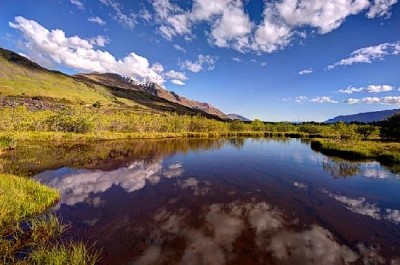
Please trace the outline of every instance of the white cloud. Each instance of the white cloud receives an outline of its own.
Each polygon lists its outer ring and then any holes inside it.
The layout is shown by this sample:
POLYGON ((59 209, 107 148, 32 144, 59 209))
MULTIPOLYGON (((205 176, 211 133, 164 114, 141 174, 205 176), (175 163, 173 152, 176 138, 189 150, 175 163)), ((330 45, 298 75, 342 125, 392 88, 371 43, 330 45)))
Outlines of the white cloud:
POLYGON ((181 72, 173 71, 175 70, 171 70, 166 73, 165 72, 165 76, 171 79, 174 79, 183 81, 187 80, 187 78, 185 74, 186 73, 181 72))
POLYGON ((248 48, 249 44, 249 35, 252 28, 252 24, 248 15, 244 11, 243 5, 242 1, 231 1, 228 5, 224 7, 221 17, 215 21, 211 28, 210 41, 215 45, 219 47, 231 47, 239 51, 243 51, 248 48))
POLYGON ((360 87, 358 88, 350 86, 345 89, 341 89, 337 92, 348 94, 350 94, 358 92, 364 92, 375 93, 388 92, 393 90, 393 87, 389 85, 369 85, 366 87, 360 87))
POLYGON ((144 7, 143 7, 139 14, 140 17, 147 22, 150 22, 151 21, 153 17, 151 13, 144 7))
POLYGON ((237 62, 241 62, 243 60, 238 57, 232 57, 232 60, 237 62))
POLYGON ((393 43, 385 43, 373 46, 363 48, 356 50, 351 53, 350 57, 340 60, 340 61, 328 66, 329 71, 330 70, 338 66, 342 66, 351 65, 357 63, 371 63, 377 60, 382 60, 385 56, 394 55, 398 55, 400 50, 400 42, 393 43))
POLYGON ((345 100, 345 103, 352 104, 363 103, 370 104, 374 104, 393 105, 400 105, 400 96, 388 96, 386 97, 365 97, 360 99, 352 98, 345 100))
POLYGON ((20 16, 15 18, 15 23, 10 22, 9 25, 13 28, 21 31, 26 41, 25 51, 33 60, 46 60, 69 67, 76 70, 88 72, 97 72, 104 73, 106 72, 117 73, 124 76, 128 76, 145 81, 152 81, 161 84, 164 82, 162 75, 153 70, 147 59, 132 52, 122 59, 117 59, 109 53, 95 48, 96 45, 106 44, 105 40, 97 37, 95 41, 83 39, 77 36, 66 37, 64 31, 57 29, 49 31, 38 23, 32 20, 28 20, 20 16))
POLYGON ((99 36, 89 39, 89 41, 92 45, 96 45, 102 47, 103 47, 108 44, 110 43, 110 39, 106 36, 99 35, 99 36))
POLYGON ((363 0, 345 1, 341 0, 284 0, 281 2, 276 4, 279 14, 288 25, 292 26, 311 26, 317 28, 322 35, 329 32, 340 26, 348 16, 358 14, 369 6, 369 0, 363 0))
POLYGON ((114 20, 115 20, 120 24, 127 27, 127 28, 132 30, 135 26, 137 23, 136 18, 136 14, 132 13, 127 14, 123 12, 123 8, 121 4, 116 2, 115 0, 99 0, 101 3, 112 8, 115 12, 116 13, 112 16, 114 20))
POLYGON ((89 17, 88 20, 90 22, 95 23, 102 26, 106 24, 106 22, 104 20, 97 16, 91 16, 93 17, 89 17))
POLYGON ((175 50, 180 51, 184 53, 186 53, 186 49, 185 49, 181 46, 177 44, 174 44, 173 46, 175 50))
POLYGON ((74 5, 79 9, 84 9, 84 5, 82 1, 80 0, 70 0, 70 3, 74 5))
POLYGON ((300 0, 264 1, 264 9, 262 15, 262 21, 258 24, 252 21, 241 0, 222 0, 218 1, 208 0, 193 0, 192 9, 186 10, 169 0, 154 0, 153 5, 156 15, 156 22, 163 37, 169 40, 180 35, 187 39, 192 37, 192 26, 202 23, 210 26, 206 32, 210 42, 218 47, 231 48, 241 52, 253 51, 270 53, 283 48, 290 44, 295 37, 303 39, 307 36, 303 29, 309 27, 317 29, 319 34, 325 34, 339 27, 349 16, 359 14, 367 10, 369 18, 389 14, 392 7, 397 0, 373 0, 354 0, 350 1, 340 0, 300 0))
POLYGON ((199 72, 203 70, 212 70, 215 68, 215 64, 218 58, 218 57, 208 55, 204 55, 200 54, 198 57, 196 61, 185 60, 185 61, 180 64, 182 69, 184 69, 193 72, 199 72))
POLYGON ((183 81, 175 79, 171 79, 173 80, 170 80, 170 82, 176 85, 182 86, 186 85, 185 84, 183 81))
POLYGON ((306 96, 299 96, 295 98, 294 101, 298 103, 302 103, 306 101, 308 101, 308 97, 306 96))
POLYGON ((371 19, 377 17, 385 17, 383 16, 390 17, 390 14, 391 16, 390 10, 394 4, 395 5, 398 1, 399 0, 374 0, 374 1, 369 10, 367 14, 367 17, 371 19))
POLYGON ((164 38, 171 40, 173 36, 178 36, 191 35, 191 23, 190 16, 183 10, 179 6, 169 2, 169 0, 154 0, 152 4, 156 14, 156 21, 160 24, 159 31, 164 38))
POLYGON ((309 100, 312 102, 321 103, 338 103, 338 101, 332 99, 328 96, 320 96, 322 97, 317 97, 309 100))
POLYGON ((266 62, 262 62, 261 61, 260 66, 264 67, 268 64, 266 62))
POLYGON ((314 71, 310 68, 306 69, 304 69, 298 72, 299 76, 300 75, 310 74, 314 71))

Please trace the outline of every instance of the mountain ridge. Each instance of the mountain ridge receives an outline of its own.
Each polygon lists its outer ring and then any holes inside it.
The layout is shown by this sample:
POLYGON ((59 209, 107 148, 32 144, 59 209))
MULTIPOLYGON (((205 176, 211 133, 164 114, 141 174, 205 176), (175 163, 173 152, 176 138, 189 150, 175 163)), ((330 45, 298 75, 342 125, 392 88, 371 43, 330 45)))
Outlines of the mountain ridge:
MULTIPOLYGON (((3 105, 6 106, 23 105, 36 106, 29 100, 35 98, 36 101, 48 101, 47 103, 52 104, 65 103, 70 104, 89 105, 99 102, 103 105, 118 107, 130 108, 134 107, 140 109, 147 110, 175 112, 179 114, 198 115, 221 120, 227 120, 226 114, 209 104, 187 99, 162 88, 158 85, 154 84, 145 89, 138 85, 127 82, 125 78, 117 74, 110 73, 100 74, 79 74, 74 76, 70 76, 61 72, 47 69, 34 62, 27 58, 7 49, 0 48, 0 98, 6 99, 3 105), (24 98, 28 100, 20 100, 16 98, 24 98)), ((47 106, 47 104, 41 104, 41 106, 47 106)))
POLYGON ((355 114, 347 115, 343 115, 337 116, 324 122, 325 123, 346 122, 362 122, 367 123, 372 122, 376 122, 384 120, 389 117, 395 114, 400 112, 400 109, 393 109, 389 110, 378 111, 368 112, 364 112, 355 114))

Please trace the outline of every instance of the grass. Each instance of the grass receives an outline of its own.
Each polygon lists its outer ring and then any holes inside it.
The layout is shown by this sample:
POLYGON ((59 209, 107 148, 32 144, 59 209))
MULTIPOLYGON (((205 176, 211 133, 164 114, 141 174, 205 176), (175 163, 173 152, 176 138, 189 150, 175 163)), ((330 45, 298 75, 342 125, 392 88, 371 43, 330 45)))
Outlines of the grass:
POLYGON ((331 139, 316 139, 311 142, 312 148, 322 152, 327 155, 339 156, 352 159, 374 159, 378 161, 388 165, 392 165, 400 163, 400 142, 370 141, 343 141, 331 139))
POLYGON ((58 191, 30 179, 13 175, 0 174, 0 263, 5 264, 53 264, 57 265, 78 264, 95 264, 99 256, 97 252, 92 252, 85 247, 83 243, 73 243, 65 245, 57 243, 57 239, 64 231, 66 226, 62 224, 56 216, 45 211, 59 200, 59 195, 58 191))
POLYGON ((63 244, 54 246, 50 248, 45 247, 41 247, 33 252, 31 255, 31 260, 32 264, 36 264, 59 265, 63 264, 74 265, 92 265, 96 264, 100 257, 99 252, 89 250, 83 243, 72 243, 70 244, 63 244))
POLYGON ((32 216, 42 213, 59 199, 59 195, 58 191, 43 185, 31 179, 9 175, 0 174, 0 227, 4 228, 11 224, 19 223, 32 216))

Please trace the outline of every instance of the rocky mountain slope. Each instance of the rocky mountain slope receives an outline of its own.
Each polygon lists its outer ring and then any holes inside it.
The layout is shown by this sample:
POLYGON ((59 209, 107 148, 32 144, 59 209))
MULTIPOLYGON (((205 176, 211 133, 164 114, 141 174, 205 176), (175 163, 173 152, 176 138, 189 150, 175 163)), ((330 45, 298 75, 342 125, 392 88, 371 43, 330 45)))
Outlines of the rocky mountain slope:
POLYGON ((166 111, 190 115, 200 115, 217 119, 226 119, 225 114, 208 104, 186 99, 164 89, 155 84, 134 84, 128 80, 116 74, 86 74, 71 76, 55 71, 51 71, 14 52, 0 48, 0 106, 16 106, 23 105, 35 109, 52 109, 63 108, 68 105, 91 105, 97 102, 106 107, 119 108, 125 108, 133 110, 152 112, 166 111))
POLYGON ((366 122, 364 123, 381 121, 395 114, 400 112, 400 109, 393 109, 391 110, 387 110, 371 112, 360 113, 351 115, 346 115, 338 116, 329 120, 325 121, 325 123, 346 122, 366 122))
POLYGON ((228 119, 227 115, 220 110, 207 103, 197 101, 188 99, 184 97, 180 96, 174 92, 169 91, 163 88, 159 85, 155 83, 150 82, 146 83, 141 83, 127 77, 123 77, 116 74, 108 74, 93 73, 89 74, 80 74, 76 75, 76 77, 87 80, 96 82, 96 83, 108 86, 120 87, 137 91, 143 91, 149 94, 192 109, 196 110, 200 110, 212 115, 215 115, 223 119, 228 119))

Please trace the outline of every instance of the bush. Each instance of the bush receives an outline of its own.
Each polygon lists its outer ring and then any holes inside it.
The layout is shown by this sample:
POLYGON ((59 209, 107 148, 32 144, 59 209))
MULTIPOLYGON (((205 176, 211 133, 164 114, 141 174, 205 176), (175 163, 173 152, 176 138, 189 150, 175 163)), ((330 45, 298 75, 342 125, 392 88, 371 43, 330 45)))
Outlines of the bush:
POLYGON ((86 115, 82 114, 80 115, 71 111, 63 111, 55 115, 51 116, 46 120, 46 124, 47 124, 50 131, 68 132, 79 133, 88 133, 94 129, 94 124, 92 119, 86 115))
POLYGON ((399 141, 400 139, 400 113, 398 113, 394 115, 385 120, 381 125, 381 137, 387 139, 393 139, 399 141))

